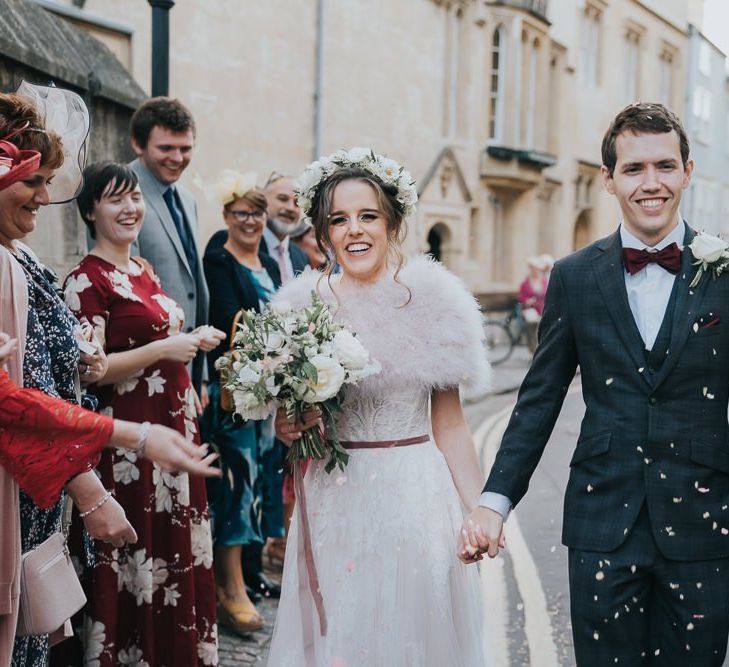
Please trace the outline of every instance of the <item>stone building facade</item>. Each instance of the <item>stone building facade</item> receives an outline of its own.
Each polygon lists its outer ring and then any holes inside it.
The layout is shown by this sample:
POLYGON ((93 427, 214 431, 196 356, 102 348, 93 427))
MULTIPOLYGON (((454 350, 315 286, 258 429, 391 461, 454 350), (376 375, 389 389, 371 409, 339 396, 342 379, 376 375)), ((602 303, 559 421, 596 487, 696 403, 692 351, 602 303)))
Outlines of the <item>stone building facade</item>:
POLYGON ((689 25, 688 81, 687 88, 685 121, 691 144, 695 167, 689 192, 682 202, 682 213, 692 225, 713 234, 729 235, 729 84, 726 55, 704 36, 696 26, 689 25))
MULTIPOLYGON (((601 137, 611 117, 629 101, 658 99, 682 110, 686 68, 688 0, 343 0, 241 2, 237 0, 179 0, 171 11, 171 93, 190 105, 198 124, 196 154, 185 178, 198 197, 205 237, 222 225, 220 208, 209 192, 222 168, 254 169, 263 183, 272 170, 296 174, 314 157, 346 146, 367 145, 404 163, 417 178, 421 199, 416 216, 410 222, 409 251, 433 251, 477 292, 495 298, 513 292, 526 270, 525 259, 536 252, 561 256, 614 229, 619 214, 611 198, 603 192, 599 174, 601 137)), ((148 3, 137 0, 35 0, 65 10, 71 20, 100 39, 127 65, 138 84, 148 91, 151 71, 151 13, 148 3)))
MULTIPOLYGON (((83 97, 90 111, 93 131, 89 138, 88 149, 89 160, 108 159, 129 159, 131 152, 125 134, 131 114, 145 95, 127 71, 107 48, 83 30, 79 30, 55 14, 44 9, 42 4, 23 0, 0 0, 0 92, 15 91, 23 80, 42 85, 54 84, 71 89, 83 97)), ((39 210, 37 231, 26 240, 43 260, 63 277, 86 252, 85 232, 74 204, 48 206, 39 210)))

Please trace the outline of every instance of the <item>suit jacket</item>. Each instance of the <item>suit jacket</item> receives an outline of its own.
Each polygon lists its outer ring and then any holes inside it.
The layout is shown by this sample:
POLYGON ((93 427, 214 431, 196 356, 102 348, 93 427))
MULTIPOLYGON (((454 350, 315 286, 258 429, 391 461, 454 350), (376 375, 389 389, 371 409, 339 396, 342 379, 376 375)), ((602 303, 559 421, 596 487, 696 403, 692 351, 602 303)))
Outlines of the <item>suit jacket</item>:
MULTIPOLYGON (((181 306, 185 314, 185 330, 190 331, 196 327, 207 323, 209 299, 208 289, 204 277, 199 246, 197 266, 190 267, 175 225, 163 197, 167 186, 159 182, 139 159, 129 164, 138 176, 146 207, 144 222, 137 240, 132 248, 132 254, 140 255, 151 263, 166 293, 181 306)), ((184 213, 197 245, 198 233, 197 208, 192 194, 180 185, 176 185, 184 213)), ((193 382, 198 390, 202 379, 207 375, 203 354, 199 354, 194 361, 192 367, 193 382)))
POLYGON ((619 231, 558 262, 552 272, 539 332, 539 344, 531 367, 521 387, 518 399, 484 490, 507 495, 515 505, 522 498, 551 433, 576 370, 580 366, 586 412, 572 460, 564 507, 563 544, 581 550, 610 551, 621 545, 646 502, 656 543, 665 556, 676 561, 705 560, 729 555, 729 444, 726 409, 729 397, 729 274, 714 280, 709 271, 694 289, 688 287, 696 271, 688 245, 696 233, 687 226, 681 269, 676 277, 675 296, 668 349, 655 373, 649 372, 645 347, 630 310, 625 284, 619 231))
MULTIPOLYGON (((294 272, 294 275, 298 275, 305 270, 309 264, 308 255, 292 242, 289 242, 289 254, 294 272)), ((227 241, 228 233, 227 229, 222 229, 215 232, 210 239, 206 248, 206 255, 214 248, 222 247, 227 241)), ((259 251, 260 254, 268 257, 276 261, 275 258, 271 258, 267 244, 264 237, 262 235, 259 251)))
MULTIPOLYGON (((295 243, 289 241, 288 248, 294 275, 298 275, 304 271, 309 265, 309 259, 305 252, 298 247, 295 243)), ((271 256, 264 236, 261 238, 260 251, 265 254, 271 256)))
MULTIPOLYGON (((214 363, 223 353, 230 349, 230 332, 235 315, 241 309, 253 309, 260 313, 259 297, 249 274, 229 251, 211 239, 206 249, 203 262, 205 274, 210 293, 210 324, 226 332, 226 339, 214 350, 208 354, 210 377, 215 377, 214 363)), ((268 273, 277 289, 282 285, 277 261, 260 252, 259 257, 263 266, 268 273)))

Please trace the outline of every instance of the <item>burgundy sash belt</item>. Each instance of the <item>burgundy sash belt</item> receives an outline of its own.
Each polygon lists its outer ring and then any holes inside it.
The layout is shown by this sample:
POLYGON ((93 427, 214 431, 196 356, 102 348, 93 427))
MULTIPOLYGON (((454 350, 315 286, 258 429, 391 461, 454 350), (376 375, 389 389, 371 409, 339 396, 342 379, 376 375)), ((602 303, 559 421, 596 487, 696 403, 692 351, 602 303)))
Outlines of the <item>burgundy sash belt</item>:
MULTIPOLYGON (((298 533, 297 556, 302 617, 307 664, 313 664, 313 620, 310 613, 310 608, 306 603, 306 583, 318 615, 321 637, 327 634, 327 621, 314 558, 306 499, 304 490, 302 462, 295 462, 294 467, 294 479, 296 499, 298 506, 298 533)), ((391 448, 425 443, 430 440, 428 434, 399 440, 371 441, 342 441, 341 445, 347 450, 391 448)))

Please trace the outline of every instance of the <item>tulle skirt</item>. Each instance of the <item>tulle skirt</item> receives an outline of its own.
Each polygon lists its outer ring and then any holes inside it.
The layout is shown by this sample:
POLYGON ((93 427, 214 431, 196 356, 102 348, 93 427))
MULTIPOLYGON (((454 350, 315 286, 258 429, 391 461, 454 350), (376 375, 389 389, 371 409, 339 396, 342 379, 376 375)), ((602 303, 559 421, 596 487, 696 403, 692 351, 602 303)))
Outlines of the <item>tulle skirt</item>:
POLYGON ((346 471, 327 474, 319 461, 309 467, 304 482, 314 557, 328 623, 327 636, 321 636, 315 603, 309 591, 305 565, 298 558, 299 518, 295 512, 289 539, 283 577, 283 587, 268 665, 272 667, 354 667, 358 666, 427 667, 480 667, 485 664, 477 567, 464 565, 456 558, 456 538, 464 516, 445 458, 431 441, 423 444, 387 449, 353 450, 346 471))

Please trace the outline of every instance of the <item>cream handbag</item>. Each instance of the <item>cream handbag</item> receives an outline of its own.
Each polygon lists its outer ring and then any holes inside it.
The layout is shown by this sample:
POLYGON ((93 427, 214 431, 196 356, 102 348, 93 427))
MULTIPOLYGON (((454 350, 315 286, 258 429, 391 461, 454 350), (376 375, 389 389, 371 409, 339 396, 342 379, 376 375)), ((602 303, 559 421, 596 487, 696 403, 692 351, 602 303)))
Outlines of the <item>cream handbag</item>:
POLYGON ((67 546, 66 536, 68 524, 66 515, 70 514, 71 502, 67 500, 62 525, 62 531, 53 534, 37 547, 21 555, 20 598, 17 636, 52 634, 63 627, 69 619, 85 605, 86 597, 73 566, 67 546))

